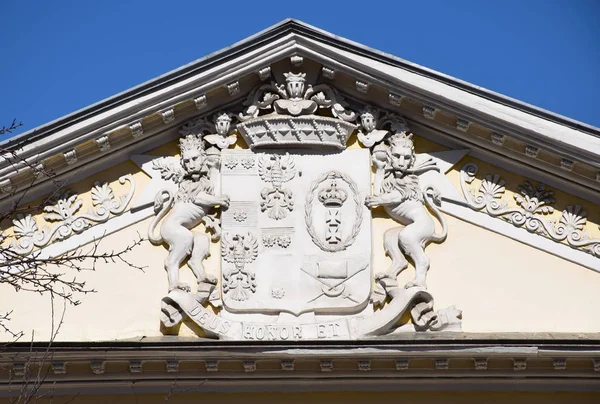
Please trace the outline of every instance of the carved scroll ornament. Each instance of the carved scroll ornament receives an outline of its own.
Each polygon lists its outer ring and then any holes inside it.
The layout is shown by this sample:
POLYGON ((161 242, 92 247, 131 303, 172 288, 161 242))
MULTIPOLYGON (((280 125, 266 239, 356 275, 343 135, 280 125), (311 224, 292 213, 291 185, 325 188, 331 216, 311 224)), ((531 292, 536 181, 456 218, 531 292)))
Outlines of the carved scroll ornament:
POLYGON ((36 248, 43 248, 55 240, 63 240, 81 232, 94 225, 105 222, 111 217, 122 214, 131 201, 135 188, 135 184, 131 175, 126 175, 118 179, 121 184, 129 183, 129 189, 127 193, 119 198, 115 197, 112 187, 106 182, 102 183, 96 182, 91 191, 92 207, 85 213, 78 213, 84 204, 77 194, 67 191, 52 201, 43 208, 45 221, 53 223, 54 225, 40 229, 35 218, 30 214, 17 216, 13 221, 15 238, 10 245, 10 250, 18 255, 27 256, 36 248))
POLYGON ((478 166, 471 162, 465 164, 461 169, 461 188, 469 206, 475 210, 484 212, 493 217, 499 218, 528 231, 550 239, 557 242, 564 242, 573 248, 589 253, 600 258, 600 239, 590 239, 585 230, 587 212, 579 205, 570 205, 562 212, 559 220, 548 220, 543 217, 554 212, 554 192, 543 184, 533 184, 528 181, 519 186, 519 192, 514 195, 517 206, 509 206, 508 202, 502 199, 505 192, 505 182, 498 174, 486 175, 477 191, 467 185, 472 183, 478 171, 478 166))

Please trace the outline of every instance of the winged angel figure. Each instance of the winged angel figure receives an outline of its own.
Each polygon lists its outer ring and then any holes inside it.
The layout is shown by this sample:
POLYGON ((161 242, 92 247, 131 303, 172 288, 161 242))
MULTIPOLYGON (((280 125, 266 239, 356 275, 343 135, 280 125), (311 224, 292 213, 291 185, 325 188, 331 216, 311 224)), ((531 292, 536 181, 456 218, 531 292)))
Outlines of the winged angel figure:
POLYGON ((179 269, 182 262, 189 256, 188 264, 197 279, 199 292, 211 292, 217 282, 216 278, 206 274, 202 260, 208 257, 211 238, 205 233, 194 232, 190 230, 203 221, 207 229, 213 232, 212 240, 217 241, 220 236, 220 224, 215 212, 216 208, 227 208, 229 204, 229 197, 225 195, 214 195, 214 187, 210 177, 211 168, 218 163, 218 157, 207 156, 204 149, 204 142, 200 136, 190 134, 180 140, 181 158, 167 157, 154 162, 154 168, 160 171, 163 179, 171 180, 179 185, 177 193, 173 195, 169 190, 162 190, 156 195, 154 208, 157 215, 149 226, 148 239, 155 244, 166 242, 169 246, 169 254, 165 261, 165 268, 168 274, 169 290, 180 289, 190 292, 190 287, 179 281, 179 269), (160 235, 155 235, 155 229, 158 223, 164 216, 165 218, 160 228, 160 235))

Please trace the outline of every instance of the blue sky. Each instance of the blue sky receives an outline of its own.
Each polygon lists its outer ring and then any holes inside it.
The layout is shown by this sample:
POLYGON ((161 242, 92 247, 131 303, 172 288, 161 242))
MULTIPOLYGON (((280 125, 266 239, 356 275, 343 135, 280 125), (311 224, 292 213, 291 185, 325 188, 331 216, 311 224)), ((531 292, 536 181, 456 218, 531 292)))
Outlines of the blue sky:
POLYGON ((1 0, 0 5, 0 53, 4 61, 0 66, 0 126, 16 118, 25 124, 15 134, 28 130, 139 84, 245 38, 288 17, 293 17, 330 32, 480 86, 595 126, 600 127, 600 1, 591 0, 449 1, 428 0, 424 1, 355 2, 343 1, 165 1, 1 0))

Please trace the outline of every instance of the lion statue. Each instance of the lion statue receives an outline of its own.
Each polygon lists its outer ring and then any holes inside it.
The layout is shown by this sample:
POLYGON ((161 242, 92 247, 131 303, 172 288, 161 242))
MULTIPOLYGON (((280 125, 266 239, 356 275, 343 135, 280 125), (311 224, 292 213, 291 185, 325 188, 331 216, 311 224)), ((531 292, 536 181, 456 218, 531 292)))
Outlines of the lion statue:
POLYGON ((392 134, 384 141, 376 145, 373 150, 372 160, 376 168, 374 188, 374 195, 365 197, 365 205, 370 208, 382 206, 391 218, 405 226, 389 229, 384 235, 384 247, 392 262, 390 267, 383 273, 376 274, 376 279, 386 278, 393 280, 409 265, 405 255, 413 260, 416 271, 415 279, 407 283, 405 287, 426 287, 426 276, 431 263, 423 250, 428 242, 442 243, 447 235, 447 224, 434 202, 441 202, 439 192, 431 186, 426 187, 424 191, 420 187, 418 174, 431 169, 439 169, 431 159, 417 160, 411 134, 401 131, 392 134), (442 225, 442 233, 436 234, 434 222, 424 205, 430 209, 442 225))
POLYGON ((174 196, 170 190, 164 189, 156 195, 154 208, 157 215, 149 226, 148 238, 154 245, 166 242, 169 246, 169 253, 164 265, 168 275, 169 291, 176 289, 190 291, 190 286, 179 281, 179 271, 181 263, 188 257, 188 265, 197 279, 199 292, 210 292, 217 282, 216 278, 207 275, 202 261, 209 256, 210 238, 206 233, 190 231, 203 220, 207 229, 214 232, 213 240, 218 240, 220 233, 220 226, 215 213, 211 214, 215 208, 227 208, 229 204, 229 197, 225 195, 214 195, 214 187, 210 177, 210 164, 218 164, 218 157, 207 155, 204 149, 204 142, 200 136, 190 134, 180 140, 181 159, 165 158, 154 162, 154 167, 160 170, 163 179, 171 179, 178 184, 178 190, 174 196), (164 216, 164 220, 160 228, 160 235, 155 235, 155 227, 164 216))

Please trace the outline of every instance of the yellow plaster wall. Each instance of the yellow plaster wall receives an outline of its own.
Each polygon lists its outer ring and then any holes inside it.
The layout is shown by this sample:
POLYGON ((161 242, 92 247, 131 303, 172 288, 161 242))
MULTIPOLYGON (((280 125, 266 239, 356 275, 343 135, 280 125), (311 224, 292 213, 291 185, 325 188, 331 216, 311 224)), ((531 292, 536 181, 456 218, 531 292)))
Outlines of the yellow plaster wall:
MULTIPOLYGON (((131 174, 135 184, 135 192, 132 199, 132 202, 139 196, 150 181, 149 177, 139 170, 138 166, 131 161, 127 161, 114 166, 109 167, 98 173, 78 182, 68 181, 62 183, 60 188, 54 191, 53 195, 48 195, 25 204, 18 209, 18 213, 23 215, 30 214, 35 218, 39 232, 45 227, 52 228, 59 222, 46 221, 41 210, 45 204, 51 204, 49 198, 54 197, 58 197, 65 192, 69 190, 78 195, 77 199, 82 201, 83 205, 75 214, 82 214, 95 209, 91 197, 91 190, 96 182, 102 183, 107 182, 112 189, 115 197, 118 200, 129 192, 130 183, 126 181, 123 185, 119 181, 120 176, 131 174)), ((11 220, 4 220, 0 226, 0 230, 5 232, 6 238, 2 244, 9 245, 13 238, 13 224, 11 220)))
MULTIPOLYGON (((596 315, 600 310, 600 274, 570 262, 447 215, 449 234, 447 241, 426 247, 432 263, 428 278, 429 291, 433 294, 438 308, 454 305, 463 310, 463 330, 467 332, 600 332, 600 318, 596 315)), ((82 272, 76 275, 98 292, 81 296, 82 305, 67 307, 57 340, 70 341, 108 340, 162 335, 159 318, 160 301, 167 291, 167 281, 163 266, 167 251, 166 247, 152 245, 146 241, 127 257, 135 264, 148 266, 142 272, 121 263, 98 265, 96 272, 82 272)), ((48 297, 16 291, 1 284, 0 307, 13 309, 11 325, 12 329, 25 331, 27 339, 34 331, 36 340, 47 340, 51 332, 51 306, 48 297)), ((150 180, 132 163, 126 162, 73 186, 89 202, 89 195, 85 192, 95 180, 104 179, 114 184, 116 196, 124 193, 115 182, 120 175, 130 172, 135 176, 138 195, 150 180)), ((376 210, 373 222, 373 254, 375 271, 387 267, 390 261, 384 254, 382 240, 385 229, 398 225, 376 210)), ((103 251, 117 250, 146 232, 152 218, 148 219, 105 238, 100 245, 103 251)), ((210 257, 206 262, 208 272, 218 276, 220 261, 218 244, 213 244, 210 257)), ((571 196, 556 192, 557 205, 578 202, 585 203, 591 218, 594 207, 571 196)), ((441 146, 416 138, 417 152, 443 150, 441 146)), ((512 174, 501 172, 507 180, 507 195, 523 179, 512 174)), ((151 152, 157 155, 177 153, 175 142, 151 152)), ((194 286, 194 279, 190 270, 185 266, 181 271, 182 280, 194 286)), ((401 284, 412 278, 415 270, 411 266, 399 276, 401 284)), ((501 171, 479 162, 481 174, 501 171)), ((193 330, 184 324, 179 331, 179 335, 195 335, 193 330)), ((55 302, 55 323, 62 313, 62 303, 55 302)), ((458 174, 455 170, 448 175, 458 187, 458 174)))

